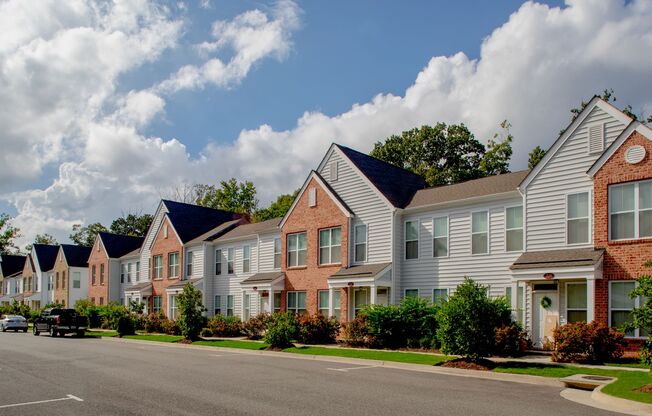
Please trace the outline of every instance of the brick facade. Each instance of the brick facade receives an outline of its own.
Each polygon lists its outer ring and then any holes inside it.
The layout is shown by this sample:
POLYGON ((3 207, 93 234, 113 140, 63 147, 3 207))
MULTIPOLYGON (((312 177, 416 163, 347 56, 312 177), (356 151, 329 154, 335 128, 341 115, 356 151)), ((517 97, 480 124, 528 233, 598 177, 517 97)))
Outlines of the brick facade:
POLYGON ((596 248, 606 248, 603 267, 603 280, 596 280, 595 299, 595 320, 607 324, 609 320, 609 280, 631 280, 640 276, 651 272, 643 267, 644 261, 652 259, 652 239, 617 241, 609 241, 608 185, 637 181, 652 178, 652 142, 635 131, 619 148, 600 169, 594 177, 594 243, 596 248), (625 161, 625 153, 631 145, 642 145, 646 150, 645 158, 637 164, 631 164, 625 161))
POLYGON ((88 263, 88 298, 94 301, 95 304, 100 304, 100 299, 104 305, 110 301, 109 290, 110 280, 109 263, 109 259, 105 249, 101 245, 100 239, 98 237, 91 252, 88 263), (93 270, 95 267, 95 280, 93 283, 93 270), (104 273, 103 280, 101 277, 102 269, 103 268, 104 273))
MULTIPOLYGON (((183 255, 183 245, 174 231, 167 216, 162 223, 160 228, 152 245, 150 263, 150 277, 152 284, 152 296, 161 296, 161 310, 165 315, 169 314, 167 309, 168 303, 166 289, 171 285, 178 282, 183 272, 183 266, 184 262, 183 255), (178 260, 179 270, 177 276, 168 276, 169 254, 179 252, 179 262, 178 260), (162 277, 159 279, 154 278, 154 257, 159 255, 162 256, 162 277), (167 226, 167 239, 165 236, 165 230, 167 226)), ((153 311, 153 302, 151 299, 148 303, 150 312, 153 311)))
POLYGON ((24 284, 23 288, 24 298, 25 298, 24 303, 28 303, 27 302, 26 298, 33 294, 34 280, 36 278, 36 274, 32 267, 31 259, 27 258, 22 272, 23 284, 24 284))
MULTIPOLYGON (((318 312, 318 290, 328 290, 328 278, 342 267, 348 267, 348 249, 349 219, 321 185, 313 177, 308 184, 305 192, 301 194, 293 210, 282 227, 282 248, 281 252, 282 260, 282 270, 285 274, 285 289, 282 294, 281 303, 282 310, 286 309, 287 291, 306 291, 306 309, 309 314, 314 314, 318 312), (323 266, 319 266, 319 230, 334 227, 341 227, 341 264, 323 266), (287 235, 298 232, 306 232, 306 266, 288 268, 287 261, 287 235), (316 189, 316 206, 309 207, 309 189, 316 189)), ((347 291, 342 288, 340 300, 340 320, 346 321, 348 300, 347 291)))
POLYGON ((69 282, 70 284, 69 275, 69 267, 63 255, 63 251, 60 248, 53 269, 54 278, 53 279, 53 302, 62 304, 66 307, 71 307, 74 305, 69 305, 69 282))

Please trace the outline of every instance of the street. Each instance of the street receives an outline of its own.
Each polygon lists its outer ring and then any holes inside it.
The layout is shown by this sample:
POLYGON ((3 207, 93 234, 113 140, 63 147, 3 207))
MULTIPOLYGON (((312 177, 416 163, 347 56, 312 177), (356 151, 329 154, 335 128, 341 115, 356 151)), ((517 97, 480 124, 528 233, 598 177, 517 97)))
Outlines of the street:
POLYGON ((284 415, 495 415, 556 414, 601 416, 614 414, 567 401, 559 396, 560 389, 556 388, 372 367, 355 367, 339 363, 233 353, 216 350, 190 349, 157 344, 126 343, 97 339, 52 338, 28 334, 0 333, 0 415, 32 415, 39 414, 62 415, 284 415))

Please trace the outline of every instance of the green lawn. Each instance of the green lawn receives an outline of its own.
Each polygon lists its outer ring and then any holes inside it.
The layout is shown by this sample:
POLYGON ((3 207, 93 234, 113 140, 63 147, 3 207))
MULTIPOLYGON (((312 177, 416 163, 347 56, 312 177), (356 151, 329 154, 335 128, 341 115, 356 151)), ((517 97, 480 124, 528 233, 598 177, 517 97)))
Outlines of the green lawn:
POLYGON ((139 340, 153 341, 169 343, 175 343, 183 339, 183 337, 174 335, 156 334, 139 334, 135 335, 127 335, 122 338, 128 339, 139 340))
POLYGON ((237 340, 204 340, 200 341, 193 342, 193 345, 199 345, 216 347, 231 348, 241 349, 256 350, 262 350, 267 348, 269 346, 267 344, 260 342, 237 340))
POLYGON ((116 331, 99 331, 87 330, 85 334, 86 337, 92 337, 96 338, 105 337, 117 337, 118 335, 116 331))
POLYGON ((429 365, 434 365, 451 359, 452 357, 442 355, 422 354, 405 352, 385 351, 358 349, 343 349, 305 346, 303 347, 295 347, 282 350, 287 352, 312 355, 331 356, 376 360, 429 365))

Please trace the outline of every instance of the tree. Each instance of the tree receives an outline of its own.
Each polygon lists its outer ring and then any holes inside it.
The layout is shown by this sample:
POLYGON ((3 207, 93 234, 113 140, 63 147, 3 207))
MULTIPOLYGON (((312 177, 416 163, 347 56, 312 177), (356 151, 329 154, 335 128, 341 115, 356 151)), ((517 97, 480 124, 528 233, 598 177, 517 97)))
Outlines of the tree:
POLYGON ((286 215, 298 194, 299 190, 295 190, 292 194, 285 194, 279 195, 275 201, 271 203, 269 207, 256 210, 253 216, 254 222, 259 222, 281 217, 286 215))
POLYGON ((96 236, 100 232, 106 232, 109 230, 99 222, 83 226, 80 224, 74 224, 72 228, 72 234, 68 237, 77 245, 90 247, 93 246, 96 236))
POLYGON ((234 178, 232 178, 227 181, 221 181, 219 188, 212 185, 195 185, 196 204, 201 206, 251 215, 256 210, 258 203, 256 196, 256 189, 253 183, 249 181, 239 182, 234 178))
POLYGON ((504 131, 504 136, 496 133, 493 138, 488 141, 487 149, 480 163, 480 168, 484 176, 496 175, 510 172, 509 168, 509 164, 512 154, 512 149, 511 145, 513 138, 509 130, 512 125, 506 119, 499 125, 504 131))
POLYGON ((28 252, 32 250, 33 244, 57 245, 59 244, 56 239, 56 238, 51 235, 46 233, 47 234, 37 234, 34 240, 34 243, 26 245, 25 247, 25 251, 28 252))
MULTIPOLYGON (((638 297, 640 302, 639 307, 633 309, 631 313, 632 319, 631 323, 624 325, 623 330, 628 331, 632 331, 637 328, 648 335, 652 330, 652 275, 646 274, 638 278, 638 283, 635 289, 631 292, 630 297, 634 299, 638 297)), ((644 343, 641 350, 641 361, 648 366, 652 367, 652 340, 648 337, 644 343)), ((652 261, 647 261, 644 266, 648 268, 652 267, 652 261)))
POLYGON ((182 335, 188 340, 194 340, 198 339, 203 326, 204 320, 202 313, 205 309, 202 303, 202 295, 201 291, 195 288, 191 283, 187 283, 184 287, 183 291, 176 298, 179 315, 176 321, 182 335))
POLYGON ((538 144, 528 155, 529 156, 528 165, 528 169, 532 169, 542 160, 546 153, 538 144))
POLYGON ((144 237, 148 230, 154 217, 149 214, 144 214, 140 215, 131 213, 115 219, 111 224, 110 231, 113 233, 121 235, 125 235, 139 237, 144 237))
MULTIPOLYGON (((642 112, 640 115, 635 113, 631 105, 627 104, 621 111, 631 118, 636 121, 637 120, 643 123, 647 124, 652 123, 652 116, 646 117, 642 112)), ((603 100, 607 102, 616 102, 617 100, 613 89, 609 88, 604 90, 601 94, 595 94, 603 100)), ((572 119, 574 120, 584 109, 588 104, 589 101, 582 101, 578 107, 571 108, 570 112, 573 115, 572 119)), ((562 134, 564 131, 562 129, 562 134)))
POLYGON ((18 228, 11 225, 11 218, 7 213, 2 213, 0 216, 0 254, 9 254, 18 251, 18 247, 15 245, 14 240, 21 236, 20 231, 18 228))

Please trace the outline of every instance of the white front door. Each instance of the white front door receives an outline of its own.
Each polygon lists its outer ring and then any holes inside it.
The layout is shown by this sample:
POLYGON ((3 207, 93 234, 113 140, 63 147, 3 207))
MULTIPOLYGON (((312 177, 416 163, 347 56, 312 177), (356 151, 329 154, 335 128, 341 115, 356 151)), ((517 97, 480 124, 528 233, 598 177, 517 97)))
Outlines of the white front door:
POLYGON ((553 340, 553 331, 559 324, 559 296, 557 291, 535 291, 533 297, 533 323, 532 340, 535 348, 546 348, 553 340), (550 305, 545 307, 548 303, 550 305))
POLYGON ((269 313, 270 311, 270 297, 269 295, 267 296, 261 296, 260 299, 260 308, 259 313, 269 313))

